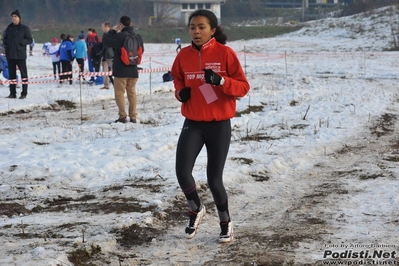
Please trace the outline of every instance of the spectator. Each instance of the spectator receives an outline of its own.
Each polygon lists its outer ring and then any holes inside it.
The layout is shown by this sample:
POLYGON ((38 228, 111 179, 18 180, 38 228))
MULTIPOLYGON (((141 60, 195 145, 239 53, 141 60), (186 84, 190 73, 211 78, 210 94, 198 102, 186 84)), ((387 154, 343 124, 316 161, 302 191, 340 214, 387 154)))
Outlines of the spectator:
MULTIPOLYGON (((6 57, 4 57, 1 53, 0 55, 0 75, 6 68, 8 73, 8 66, 6 57)), ((0 85, 2 85, 2 81, 0 79, 0 85)))
POLYGON ((83 29, 82 31, 81 29, 79 36, 79 40, 81 35, 82 37, 83 35, 83 40, 85 41, 86 40, 86 36, 83 29))
POLYGON ((61 44, 59 50, 60 58, 62 69, 61 81, 59 82, 62 84, 64 80, 68 80, 70 85, 72 85, 73 81, 72 80, 73 76, 72 71, 72 66, 74 59, 75 55, 74 54, 73 39, 74 39, 72 35, 68 34, 61 44))
MULTIPOLYGON (((87 37, 86 41, 87 45, 88 63, 90 73, 91 72, 99 72, 99 70, 101 62, 101 53, 102 47, 100 47, 102 42, 100 37, 97 34, 95 29, 89 28, 87 37)), ((93 84, 95 79, 93 75, 88 83, 93 84)))
MULTIPOLYGON (((125 39, 128 34, 133 34, 134 32, 130 17, 126 16, 122 16, 119 21, 119 25, 115 26, 106 34, 105 34, 103 42, 106 47, 111 47, 115 48, 116 54, 115 52, 113 63, 114 89, 115 98, 118 109, 119 118, 115 122, 127 123, 127 114, 125 108, 125 99, 124 95, 126 90, 129 106, 129 112, 130 122, 136 123, 137 112, 136 107, 137 102, 136 85, 139 76, 137 65, 125 65, 120 58, 120 51, 125 39)), ((143 51, 144 53, 144 47, 141 35, 137 34, 143 51)))
MULTIPOLYGON (((103 46, 102 62, 102 66, 103 72, 113 71, 112 70, 112 63, 114 55, 114 49, 115 48, 103 46)), ((104 75, 104 87, 101 89, 109 89, 109 82, 110 80, 112 84, 114 84, 113 80, 112 75, 104 75)), ((104 40, 104 36, 108 33, 111 28, 111 26, 109 22, 104 22, 102 25, 103 34, 103 38, 104 40)))
POLYGON ((65 33, 61 33, 63 34, 60 34, 60 37, 61 43, 64 41, 67 35, 65 33))
POLYGON ((53 70, 54 80, 58 79, 57 78, 57 69, 58 71, 58 76, 60 77, 61 70, 61 66, 59 54, 59 50, 60 44, 59 45, 58 40, 55 36, 54 38, 53 36, 51 45, 49 48, 49 54, 51 58, 53 70))
POLYGON ((76 60, 79 66, 80 71, 79 76, 80 80, 81 78, 83 79, 83 83, 87 83, 86 82, 83 72, 84 74, 85 61, 87 58, 87 48, 84 34, 80 34, 82 35, 79 35, 79 39, 75 44, 75 46, 76 60))
MULTIPOLYGON (((5 48, 8 65, 10 80, 15 81, 16 77, 17 66, 20 72, 23 84, 20 99, 25 99, 27 95, 28 91, 28 75, 26 63, 27 55, 27 45, 31 44, 33 41, 30 29, 29 27, 21 23, 21 16, 18 9, 11 13, 11 17, 12 23, 6 28, 5 33, 3 37, 3 41, 5 48)), ((12 83, 14 84, 10 84, 10 95, 6 98, 16 98, 16 82, 12 83)))
POLYGON ((45 42, 42 47, 43 55, 44 56, 50 56, 49 49, 51 45, 51 42, 45 42))
POLYGON ((3 34, 0 34, 0 54, 1 54, 5 55, 5 51, 3 42, 2 38, 3 40, 4 31, 3 34))

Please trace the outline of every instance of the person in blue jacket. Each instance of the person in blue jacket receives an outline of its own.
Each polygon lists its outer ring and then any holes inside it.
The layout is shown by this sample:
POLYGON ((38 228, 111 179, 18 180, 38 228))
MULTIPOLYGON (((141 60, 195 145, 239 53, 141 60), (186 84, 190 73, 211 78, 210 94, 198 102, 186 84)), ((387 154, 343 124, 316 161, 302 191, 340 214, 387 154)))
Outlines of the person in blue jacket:
MULTIPOLYGON (((8 67, 7 60, 4 56, 0 54, 0 74, 4 71, 6 70, 7 72, 7 76, 8 74, 8 67)), ((6 79, 6 76, 4 74, 6 73, 3 73, 3 75, 6 79)), ((0 79, 0 81, 0 86, 2 83, 0 79)))
POLYGON ((8 67, 6 56, 5 58, 1 53, 0 56, 0 75, 2 71, 7 67, 8 67))
MULTIPOLYGON (((0 74, 3 73, 3 77, 7 80, 9 80, 10 79, 8 65, 6 57, 4 57, 1 53, 0 56, 0 74)), ((17 74, 16 76, 16 80, 18 83, 19 78, 17 74)), ((1 80, 0 81, 0 85, 2 85, 3 84, 1 80)), ((18 85, 17 87, 19 87, 18 85)))
POLYGON ((72 65, 75 57, 74 50, 73 35, 69 34, 68 34, 64 40, 62 42, 60 46, 59 53, 62 71, 60 84, 61 83, 62 85, 62 82, 68 80, 70 85, 72 85, 72 77, 73 79, 72 70, 72 65))
POLYGON ((80 34, 82 35, 79 35, 79 39, 76 43, 75 41, 75 57, 80 69, 79 78, 81 78, 83 79, 83 83, 87 83, 86 82, 83 72, 84 74, 85 61, 87 58, 87 47, 84 34, 80 34))

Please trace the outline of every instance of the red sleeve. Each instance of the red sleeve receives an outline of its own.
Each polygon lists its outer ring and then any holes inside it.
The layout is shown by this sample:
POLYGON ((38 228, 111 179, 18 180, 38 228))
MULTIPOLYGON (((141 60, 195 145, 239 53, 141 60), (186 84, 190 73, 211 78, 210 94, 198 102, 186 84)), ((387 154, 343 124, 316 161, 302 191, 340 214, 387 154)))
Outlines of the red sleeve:
POLYGON ((182 88, 186 87, 184 81, 184 74, 181 69, 180 62, 180 54, 178 54, 172 66, 171 73, 173 79, 175 90, 175 97, 178 101, 178 93, 182 88))
POLYGON ((224 86, 219 86, 225 94, 237 97, 243 97, 249 92, 250 86, 246 78, 240 62, 237 57, 234 51, 230 50, 227 54, 227 62, 226 67, 227 65, 226 73, 227 71, 227 76, 222 76, 225 80, 224 86))

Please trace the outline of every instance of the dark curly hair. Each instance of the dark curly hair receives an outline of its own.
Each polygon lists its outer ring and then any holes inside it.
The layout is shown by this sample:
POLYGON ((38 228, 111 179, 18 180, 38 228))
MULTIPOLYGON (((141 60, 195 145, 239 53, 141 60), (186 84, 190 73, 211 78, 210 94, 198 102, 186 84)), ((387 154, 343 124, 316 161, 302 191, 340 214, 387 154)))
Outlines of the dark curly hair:
POLYGON ((199 9, 190 14, 188 21, 188 26, 190 26, 191 19, 194 17, 202 16, 207 18, 209 21, 211 28, 212 29, 216 29, 216 30, 213 36, 216 40, 218 42, 222 44, 226 44, 227 39, 227 35, 224 32, 223 28, 219 25, 218 26, 218 21, 216 15, 212 12, 208 10, 203 9, 199 9))

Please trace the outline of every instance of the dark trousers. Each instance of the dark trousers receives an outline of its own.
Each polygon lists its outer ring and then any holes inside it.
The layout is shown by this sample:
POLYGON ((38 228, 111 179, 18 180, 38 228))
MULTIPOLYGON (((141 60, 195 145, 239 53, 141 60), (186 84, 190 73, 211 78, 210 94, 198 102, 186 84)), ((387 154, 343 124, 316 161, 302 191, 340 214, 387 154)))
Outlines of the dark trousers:
POLYGON ((85 80, 85 78, 83 76, 84 68, 85 64, 84 66, 84 59, 82 58, 76 58, 76 60, 79 66, 79 78, 82 77, 84 78, 82 79, 85 80))
POLYGON ((94 72, 94 68, 92 64, 91 57, 89 54, 90 53, 88 50, 87 61, 88 59, 88 64, 89 72, 94 72))
POLYGON ((56 62, 52 62, 53 69, 54 79, 56 79, 57 75, 57 69, 58 71, 58 76, 60 76, 61 70, 61 65, 60 61, 56 62))
MULTIPOLYGON (((100 70, 101 61, 101 57, 91 57, 91 59, 92 67, 94 68, 94 72, 98 73, 100 70)), ((94 77, 92 76, 90 80, 95 80, 95 77, 97 78, 97 73, 96 76, 94 77)))
MULTIPOLYGON (((9 71, 9 80, 12 81, 16 82, 16 67, 18 66, 21 76, 22 82, 28 82, 28 75, 27 71, 26 60, 24 59, 7 59, 9 71)), ((16 84, 14 83, 15 84, 10 84, 10 95, 16 95, 16 84)), ((23 84, 22 86, 22 90, 21 95, 27 95, 28 88, 28 84, 23 84)))
POLYGON ((230 120, 206 122, 199 122, 186 119, 178 141, 176 155, 176 173, 179 184, 186 197, 190 194, 195 193, 195 182, 192 173, 196 159, 205 144, 207 152, 207 179, 209 187, 212 193, 216 205, 220 206, 227 203, 227 194, 223 182, 223 172, 229 148, 231 136, 231 124, 230 120))
POLYGON ((70 61, 61 60, 62 72, 60 84, 63 81, 69 80, 69 83, 72 84, 72 65, 70 61))

